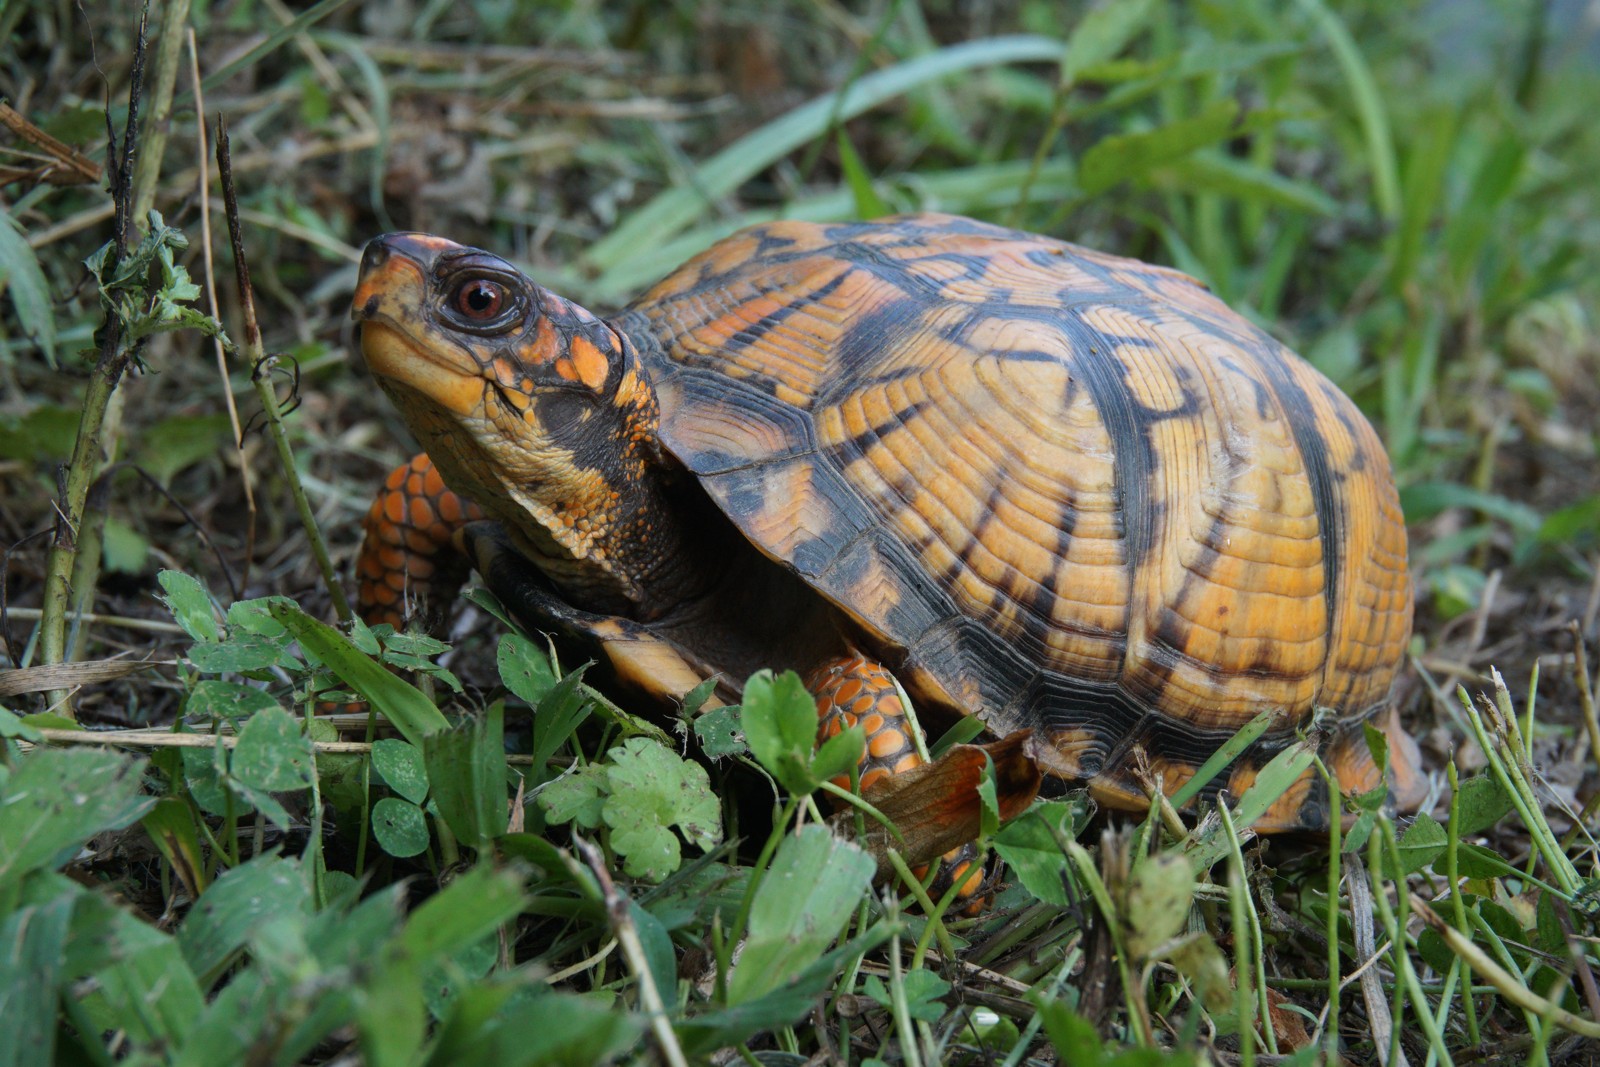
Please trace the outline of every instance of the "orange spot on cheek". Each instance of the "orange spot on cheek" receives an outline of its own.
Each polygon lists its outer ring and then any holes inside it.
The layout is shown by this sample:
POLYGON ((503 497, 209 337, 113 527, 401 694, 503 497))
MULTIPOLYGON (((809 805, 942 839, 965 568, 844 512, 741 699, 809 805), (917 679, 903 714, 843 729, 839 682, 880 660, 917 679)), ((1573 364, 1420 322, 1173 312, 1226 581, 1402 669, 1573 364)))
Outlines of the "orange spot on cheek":
POLYGON ((577 337, 572 341, 570 349, 570 360, 579 379, 589 388, 597 391, 603 387, 609 370, 606 358, 593 343, 582 337, 577 337))

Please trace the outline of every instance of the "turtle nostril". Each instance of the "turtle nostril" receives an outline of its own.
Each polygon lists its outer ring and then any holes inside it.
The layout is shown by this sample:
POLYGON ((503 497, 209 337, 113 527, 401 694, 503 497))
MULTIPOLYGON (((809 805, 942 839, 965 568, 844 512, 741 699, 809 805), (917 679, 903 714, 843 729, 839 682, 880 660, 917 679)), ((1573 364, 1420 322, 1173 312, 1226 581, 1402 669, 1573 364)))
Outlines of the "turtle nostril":
POLYGON ((363 252, 361 262, 361 273, 365 274, 370 271, 380 268, 390 256, 390 250, 385 237, 379 237, 368 242, 363 252))

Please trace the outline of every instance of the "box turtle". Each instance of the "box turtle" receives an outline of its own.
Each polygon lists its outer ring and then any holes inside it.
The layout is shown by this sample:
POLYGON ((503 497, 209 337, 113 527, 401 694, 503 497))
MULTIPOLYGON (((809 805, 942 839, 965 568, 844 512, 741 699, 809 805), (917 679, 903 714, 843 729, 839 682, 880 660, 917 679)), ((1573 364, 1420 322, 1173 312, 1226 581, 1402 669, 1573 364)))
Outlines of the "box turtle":
MULTIPOLYGON (((1086 784, 1105 806, 1145 808, 1153 775, 1171 792, 1257 712, 1275 709, 1275 724, 1211 787, 1242 791, 1268 758, 1318 721, 1325 759, 1348 791, 1379 783, 1361 725, 1385 705, 1410 632, 1412 605, 1405 530, 1386 454, 1368 421, 1328 379, 1183 273, 968 219, 923 213, 852 225, 780 221, 739 231, 690 261, 606 321, 535 284, 500 257, 426 234, 388 234, 367 245, 354 302, 365 360, 427 451, 393 475, 369 516, 359 595, 370 617, 397 621, 401 594, 437 581, 447 545, 461 549, 505 602, 533 627, 577 635, 601 649, 623 679, 656 694, 679 696, 714 674, 734 685, 763 666, 808 672, 825 733, 859 720, 869 728, 868 780, 917 763, 904 738, 891 671, 919 708, 976 716, 999 737, 1030 729, 1045 773, 1086 784)), ((1310 771, 1256 825, 1266 831, 1327 826, 1331 807, 1310 771)), ((1393 763, 1403 793, 1415 783, 1415 746, 1393 735, 1393 763)))

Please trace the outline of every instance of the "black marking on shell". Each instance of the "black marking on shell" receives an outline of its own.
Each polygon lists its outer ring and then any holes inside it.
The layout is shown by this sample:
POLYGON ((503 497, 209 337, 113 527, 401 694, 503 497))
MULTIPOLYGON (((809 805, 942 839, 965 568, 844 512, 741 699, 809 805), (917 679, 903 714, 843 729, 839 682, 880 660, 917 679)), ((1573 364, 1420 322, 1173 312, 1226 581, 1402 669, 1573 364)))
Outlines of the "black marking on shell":
POLYGON ((827 452, 838 459, 841 464, 846 464, 867 454, 870 449, 891 433, 917 417, 934 403, 930 398, 922 398, 894 411, 881 422, 874 424, 828 448, 827 452))
POLYGON ((795 314, 818 304, 839 289, 849 275, 850 271, 840 271, 834 276, 804 295, 797 298, 788 298, 773 311, 755 322, 741 329, 729 339, 728 347, 730 351, 743 351, 761 342, 769 333, 795 314))
POLYGON ((834 383, 824 390, 823 399, 829 400, 843 392, 855 392, 861 377, 884 358, 884 354, 903 339, 920 321, 920 308, 915 300, 904 299, 890 300, 862 314, 844 330, 834 353, 833 365, 834 383))

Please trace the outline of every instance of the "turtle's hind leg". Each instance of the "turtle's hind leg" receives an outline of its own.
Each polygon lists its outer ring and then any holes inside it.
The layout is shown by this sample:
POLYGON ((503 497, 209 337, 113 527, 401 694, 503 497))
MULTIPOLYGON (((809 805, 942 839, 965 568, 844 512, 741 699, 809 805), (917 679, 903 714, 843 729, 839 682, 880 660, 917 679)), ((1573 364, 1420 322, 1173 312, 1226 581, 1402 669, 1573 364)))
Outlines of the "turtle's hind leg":
MULTIPOLYGON (((805 678, 806 687, 816 700, 819 720, 817 740, 818 745, 846 730, 861 724, 866 736, 866 746, 859 769, 859 787, 863 796, 892 775, 902 774, 926 763, 911 735, 912 726, 899 687, 886 667, 866 657, 853 654, 826 660, 805 678)), ((937 901, 953 886, 957 886, 957 909, 972 916, 981 913, 991 901, 995 873, 983 866, 976 844, 969 842, 944 854, 928 893, 937 901)), ((852 787, 848 776, 835 777, 832 783, 844 789, 852 787)), ((912 868, 918 878, 926 877, 926 865, 912 868)))

